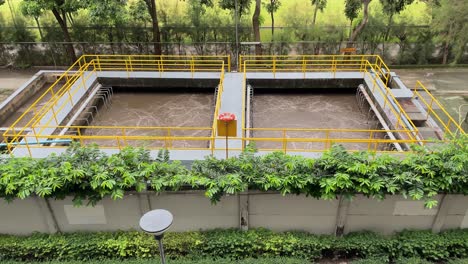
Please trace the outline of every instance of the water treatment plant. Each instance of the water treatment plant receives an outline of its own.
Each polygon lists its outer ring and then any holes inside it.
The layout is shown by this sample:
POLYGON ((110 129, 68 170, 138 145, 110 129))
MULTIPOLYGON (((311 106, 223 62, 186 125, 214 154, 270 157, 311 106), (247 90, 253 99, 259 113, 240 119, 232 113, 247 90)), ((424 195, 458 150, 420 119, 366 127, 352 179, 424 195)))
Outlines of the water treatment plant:
POLYGON ((391 71, 379 56, 367 55, 241 56, 238 70, 231 69, 231 57, 225 56, 84 55, 66 71, 40 71, 0 105, 0 132, 2 136, 1 150, 15 156, 45 157, 51 153, 62 153, 74 140, 84 145, 95 143, 104 151, 114 153, 127 146, 139 146, 151 149, 155 153, 160 149, 170 149, 171 159, 189 161, 211 155, 222 158, 226 155, 226 138, 218 135, 217 118, 220 113, 229 112, 237 116, 236 136, 228 138, 229 155, 237 155, 249 144, 254 142, 260 154, 275 151, 315 157, 335 144, 340 144, 350 151, 366 150, 376 152, 405 153, 413 144, 426 145, 466 132, 420 82, 410 88, 405 85, 398 75, 391 71))

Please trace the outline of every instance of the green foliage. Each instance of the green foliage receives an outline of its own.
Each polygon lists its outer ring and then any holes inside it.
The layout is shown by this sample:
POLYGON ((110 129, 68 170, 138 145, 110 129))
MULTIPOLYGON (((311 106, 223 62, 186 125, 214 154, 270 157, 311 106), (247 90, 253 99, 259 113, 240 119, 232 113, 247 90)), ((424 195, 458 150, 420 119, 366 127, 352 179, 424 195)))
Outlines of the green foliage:
POLYGON ((125 148, 119 154, 107 155, 95 146, 81 147, 77 144, 72 145, 64 154, 50 156, 44 159, 18 158, 0 158, 0 197, 10 200, 17 198, 24 199, 32 195, 48 198, 61 199, 71 194, 78 205, 84 198, 94 204, 105 196, 120 200, 126 191, 141 191, 149 189, 155 192, 176 191, 185 188, 206 191, 206 196, 214 202, 219 201, 224 194, 236 194, 247 190, 276 191, 282 194, 301 194, 323 199, 335 199, 341 195, 350 198, 357 194, 384 199, 386 194, 400 194, 414 200, 425 200, 428 208, 436 206, 437 202, 433 197, 439 193, 468 194, 468 145, 465 137, 431 149, 416 146, 413 153, 409 154, 403 159, 388 155, 378 155, 365 152, 349 153, 341 146, 336 145, 317 159, 313 159, 276 152, 261 156, 255 155, 255 146, 248 146, 240 156, 227 159, 219 159, 209 156, 202 160, 195 161, 190 170, 177 161, 169 161, 169 152, 162 149, 154 160, 148 150, 139 148, 125 148))
POLYGON ((357 18, 358 15, 361 8, 362 8, 362 4, 361 0, 346 0, 345 5, 345 15, 348 19, 352 21, 357 18))
MULTIPOLYGON (((165 237, 165 251, 169 258, 183 263, 195 260, 202 261, 194 263, 212 263, 210 259, 219 263, 232 263, 228 261, 233 259, 237 263, 259 263, 263 264, 278 263, 303 263, 324 258, 347 259, 361 259, 351 263, 365 264, 369 263, 424 264, 430 261, 443 261, 452 260, 452 264, 467 263, 463 258, 468 258, 468 230, 454 230, 439 234, 434 234, 424 231, 406 231, 387 237, 367 232, 349 234, 341 238, 314 235, 302 232, 290 232, 278 233, 263 229, 256 229, 248 231, 228 230, 220 230, 174 233, 168 232, 165 237), (257 262, 253 258, 265 259, 257 262)), ((49 235, 45 234, 35 234, 27 236, 0 235, 0 260, 31 261, 71 260, 76 261, 115 259, 150 259, 157 258, 159 253, 153 237, 144 233, 132 232, 69 233, 49 235)))
MULTIPOLYGON (((215 258, 197 259, 195 260, 182 258, 183 259, 172 259, 167 262, 174 264, 220 264, 218 263, 227 264, 301 264, 308 263, 301 259, 289 258, 277 257, 279 258, 251 258, 239 260, 223 259, 219 258, 215 258)), ((31 262, 31 264, 113 264, 117 263, 130 264, 157 264, 161 263, 160 259, 156 258, 157 259, 133 260, 118 261, 112 260, 88 261, 61 261, 41 262, 37 263, 31 262)), ((23 262, 9 261, 0 261, 0 264, 23 264, 23 262)))

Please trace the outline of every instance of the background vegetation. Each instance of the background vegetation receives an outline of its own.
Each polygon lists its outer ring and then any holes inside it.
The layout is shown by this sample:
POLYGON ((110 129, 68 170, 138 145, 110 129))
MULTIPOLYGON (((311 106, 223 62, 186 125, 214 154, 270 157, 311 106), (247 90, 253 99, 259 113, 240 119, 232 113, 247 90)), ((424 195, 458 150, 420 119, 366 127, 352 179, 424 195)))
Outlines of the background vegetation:
MULTIPOLYGON (((0 7, 0 64, 13 63, 17 65, 67 65, 82 53, 205 54, 235 54, 234 13, 234 0, 85 0, 2 0, 0 7)), ((240 41, 261 41, 263 45, 241 45, 242 53, 285 54, 291 53, 308 54, 335 54, 346 45, 358 47, 358 53, 378 53, 394 64, 461 63, 467 62, 466 50, 468 26, 468 3, 463 0, 311 0, 304 1, 286 0, 239 0, 240 41)))

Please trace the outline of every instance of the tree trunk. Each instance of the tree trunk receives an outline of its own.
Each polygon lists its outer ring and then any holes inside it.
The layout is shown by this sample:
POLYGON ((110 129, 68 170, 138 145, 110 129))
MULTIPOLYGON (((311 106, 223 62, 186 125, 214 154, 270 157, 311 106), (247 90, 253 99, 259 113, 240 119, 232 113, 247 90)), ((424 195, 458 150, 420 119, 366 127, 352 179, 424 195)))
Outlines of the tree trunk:
POLYGON ((275 27, 274 22, 275 24, 274 16, 274 12, 272 12, 270 13, 272 26, 271 27, 272 41, 274 40, 274 31, 275 27))
POLYGON ((384 41, 388 41, 390 33, 391 28, 393 23, 393 15, 392 13, 389 17, 388 23, 384 38, 384 41))
POLYGON ((364 6, 363 10, 364 14, 363 20, 362 21, 359 25, 352 33, 349 39, 349 43, 350 43, 354 42, 359 34, 365 27, 368 21, 369 16, 368 11, 369 4, 371 0, 362 0, 362 2, 364 6))
POLYGON ((316 21, 316 18, 317 16, 319 3, 318 2, 315 6, 314 14, 313 18, 312 25, 315 25, 316 21))
POLYGON ((72 64, 77 60, 76 54, 74 49, 73 46, 72 42, 67 26, 66 21, 66 17, 62 18, 59 12, 56 8, 53 8, 52 11, 54 15, 62 30, 64 37, 64 41, 66 42, 65 46, 70 59, 72 64))
POLYGON ((156 1, 154 0, 145 0, 146 6, 147 4, 148 11, 151 17, 152 21, 153 37, 152 41, 154 46, 154 52, 157 56, 162 54, 161 43, 160 31, 158 23, 157 11, 156 6, 156 1))
POLYGON ((353 20, 350 20, 349 34, 348 38, 350 39, 353 31, 352 24, 353 24, 353 20))
POLYGON ((449 31, 448 31, 445 43, 443 56, 443 60, 442 64, 447 64, 449 51, 450 43, 451 38, 452 24, 450 24, 449 31))
POLYGON ((42 42, 44 42, 44 37, 41 26, 39 22, 38 16, 37 18, 35 15, 34 19, 36 23, 40 36, 42 42))
MULTIPOLYGON (((259 42, 261 41, 260 32, 260 22, 259 20, 260 16, 261 4, 261 0, 256 0, 255 9, 252 19, 253 30, 254 36, 254 40, 255 42, 259 42)), ((256 55, 261 55, 262 53, 262 51, 261 44, 256 44, 255 47, 255 51, 256 55)))

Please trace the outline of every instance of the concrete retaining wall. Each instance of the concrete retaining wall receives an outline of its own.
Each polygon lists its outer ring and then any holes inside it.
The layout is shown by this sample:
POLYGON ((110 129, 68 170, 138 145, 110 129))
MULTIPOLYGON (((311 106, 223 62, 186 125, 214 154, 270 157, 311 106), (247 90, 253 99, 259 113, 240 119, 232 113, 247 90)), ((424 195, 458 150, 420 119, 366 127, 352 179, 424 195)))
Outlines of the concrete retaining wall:
POLYGON ((11 203, 0 201, 0 233, 13 234, 28 234, 34 232, 56 232, 116 230, 138 229, 138 222, 141 215, 151 209, 164 208, 170 210, 175 218, 171 231, 203 230, 218 228, 239 228, 244 229, 262 227, 278 231, 293 230, 301 230, 319 234, 339 234, 362 230, 370 230, 386 234, 405 229, 432 229, 435 233, 445 229, 468 228, 468 196, 456 195, 441 195, 437 197, 439 204, 435 209, 424 209, 424 202, 407 200, 400 196, 390 196, 382 201, 357 195, 352 201, 342 198, 334 200, 319 200, 309 197, 292 195, 284 196, 280 194, 255 192, 223 197, 221 201, 214 206, 200 191, 187 191, 185 192, 173 192, 156 195, 152 193, 146 194, 128 194, 121 200, 114 201, 107 197, 94 207, 88 206, 74 207, 71 197, 61 200, 47 200, 36 197, 20 200, 16 200, 11 203))

